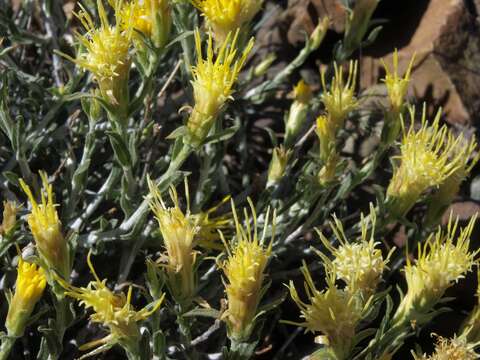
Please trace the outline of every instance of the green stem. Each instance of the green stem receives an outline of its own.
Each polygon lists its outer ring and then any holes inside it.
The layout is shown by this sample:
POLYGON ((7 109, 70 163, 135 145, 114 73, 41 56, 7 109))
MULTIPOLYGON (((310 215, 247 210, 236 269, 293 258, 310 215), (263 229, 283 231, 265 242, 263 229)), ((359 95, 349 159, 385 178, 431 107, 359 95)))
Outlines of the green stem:
MULTIPOLYGON (((162 193, 169 188, 167 187, 174 181, 177 172, 189 156, 194 150, 194 148, 184 144, 180 150, 172 160, 169 167, 165 173, 158 179, 156 183, 162 193)), ((149 210, 149 205, 150 198, 146 197, 134 213, 120 225, 119 229, 126 232, 130 230, 142 219, 143 219, 149 210)))
POLYGON ((5 336, 2 340, 2 342, 0 348, 0 360, 6 360, 10 357, 9 356, 14 344, 15 344, 16 338, 8 336, 5 336))

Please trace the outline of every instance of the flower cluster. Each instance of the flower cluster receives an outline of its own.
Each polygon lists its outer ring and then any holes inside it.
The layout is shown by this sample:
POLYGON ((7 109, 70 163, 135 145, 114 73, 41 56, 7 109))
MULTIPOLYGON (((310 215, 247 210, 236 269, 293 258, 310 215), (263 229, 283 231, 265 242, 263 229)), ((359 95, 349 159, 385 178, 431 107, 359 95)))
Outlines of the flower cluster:
POLYGON ((199 145, 205 139, 228 99, 230 99, 233 92, 233 87, 244 64, 253 46, 253 38, 248 44, 241 55, 237 60, 237 44, 239 32, 229 33, 220 47, 216 50, 214 50, 211 34, 208 39, 206 58, 203 57, 202 44, 198 29, 195 33, 195 41, 197 54, 198 58, 196 66, 192 68, 193 79, 192 82, 195 104, 187 123, 188 133, 190 139, 186 139, 193 145, 199 145))
MULTIPOLYGON (((389 201, 388 209, 393 217, 401 217, 405 215, 428 189, 437 187, 462 167, 469 155, 470 144, 462 145, 462 136, 455 138, 446 125, 440 126, 440 111, 431 124, 426 121, 425 107, 422 114, 422 124, 420 130, 415 130, 413 123, 408 130, 403 129, 403 136, 400 149, 401 153, 397 158, 399 163, 394 169, 393 175, 387 190, 389 201)), ((410 115, 414 120, 414 109, 410 108, 410 115)))
POLYGON ((191 0, 194 5, 199 9, 206 18, 208 24, 212 30, 218 44, 224 43, 231 32, 235 32, 238 29, 249 23, 261 8, 263 0, 191 0))
POLYGON ((26 217, 39 254, 47 269, 53 269, 58 272, 65 279, 69 279, 71 267, 70 254, 68 245, 62 233, 61 225, 53 198, 53 187, 48 182, 47 174, 44 172, 40 172, 40 176, 43 184, 43 190, 41 194, 41 203, 38 204, 28 185, 21 179, 20 184, 23 190, 27 195, 29 199, 31 207, 31 213, 26 217))
POLYGON ((106 327, 110 333, 102 339, 93 341, 84 345, 79 349, 84 350, 95 348, 88 356, 97 354, 116 344, 121 345, 127 352, 129 356, 139 354, 140 327, 138 323, 150 317, 162 304, 165 295, 163 295, 153 303, 144 308, 139 311, 135 311, 131 306, 132 287, 130 286, 126 297, 124 293, 117 294, 113 293, 106 285, 106 279, 101 281, 95 271, 90 259, 91 253, 88 254, 87 261, 88 265, 95 280, 90 282, 86 287, 76 287, 58 278, 59 283, 65 288, 65 295, 77 300, 87 309, 91 308, 94 311, 90 318, 92 322, 99 323, 106 327))
POLYGON ((470 237, 477 217, 472 218, 467 226, 461 229, 457 236, 458 222, 451 217, 446 230, 439 229, 436 233, 431 235, 423 245, 419 243, 417 259, 414 264, 407 256, 407 264, 404 269, 408 290, 397 310, 394 317, 394 324, 406 324, 410 322, 421 323, 442 297, 447 289, 455 282, 464 277, 474 264, 479 250, 470 253, 470 237))
MULTIPOLYGON (((269 245, 265 244, 269 219, 269 211, 266 215, 262 235, 259 239, 257 227, 257 217, 253 204, 249 201, 251 209, 253 225, 250 225, 250 218, 246 217, 246 228, 240 224, 233 202, 232 207, 236 231, 234 243, 229 245, 224 240, 228 258, 220 265, 229 283, 225 284, 228 301, 228 307, 223 316, 228 328, 229 336, 236 341, 247 341, 254 328, 258 305, 264 292, 265 271, 271 254, 273 237, 269 245)), ((275 214, 273 214, 272 234, 275 230, 275 214)))

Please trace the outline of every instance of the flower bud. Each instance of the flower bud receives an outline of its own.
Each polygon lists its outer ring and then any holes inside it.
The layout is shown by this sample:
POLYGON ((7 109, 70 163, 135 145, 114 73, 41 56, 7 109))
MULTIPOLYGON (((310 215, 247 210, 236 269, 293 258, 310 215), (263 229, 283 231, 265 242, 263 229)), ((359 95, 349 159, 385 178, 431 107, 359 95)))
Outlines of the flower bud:
POLYGON ((16 223, 16 217, 18 209, 17 204, 14 202, 8 201, 4 201, 3 203, 4 207, 3 212, 3 216, 2 223, 0 227, 0 233, 4 235, 8 234, 14 227, 16 223))
POLYGON ((301 79, 294 88, 294 100, 290 108, 286 122, 285 141, 286 148, 291 148, 304 125, 306 120, 310 101, 312 97, 312 92, 310 86, 301 79))
POLYGON ((274 148, 272 154, 272 158, 269 166, 267 187, 279 182, 284 175, 289 160, 293 151, 285 149, 281 144, 279 147, 274 148))
POLYGON ((319 20, 318 24, 315 28, 311 35, 310 34, 311 48, 312 50, 316 50, 319 48, 323 41, 327 32, 330 23, 330 19, 327 17, 322 18, 324 19, 319 20))
POLYGON ((257 77, 263 76, 270 68, 277 58, 277 57, 274 53, 270 53, 255 67, 254 72, 254 76, 257 77))

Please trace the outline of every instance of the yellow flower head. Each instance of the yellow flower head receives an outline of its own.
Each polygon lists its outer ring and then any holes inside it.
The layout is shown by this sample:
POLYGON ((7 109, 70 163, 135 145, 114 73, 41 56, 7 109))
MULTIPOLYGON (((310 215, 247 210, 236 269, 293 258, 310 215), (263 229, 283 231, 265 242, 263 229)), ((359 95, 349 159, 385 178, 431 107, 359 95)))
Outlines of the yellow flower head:
POLYGON ((385 79, 383 80, 386 84, 391 107, 393 112, 399 113, 404 103, 404 100, 408 90, 408 86, 410 81, 410 76, 411 72, 415 59, 415 55, 412 57, 408 67, 404 75, 399 77, 398 68, 398 52, 396 49, 393 56, 393 69, 391 72, 389 67, 382 60, 386 73, 385 79))
POLYGON ((342 127, 347 116, 350 112, 356 108, 358 103, 355 97, 355 91, 357 72, 357 63, 350 60, 348 76, 345 83, 342 70, 335 62, 334 67, 335 74, 332 80, 329 88, 327 88, 325 77, 325 72, 322 72, 321 80, 322 79, 323 92, 321 99, 325 107, 326 111, 334 125, 334 130, 335 132, 342 127))
POLYGON ((164 298, 164 294, 152 305, 146 307, 139 311, 135 311, 132 307, 131 303, 132 287, 129 287, 127 295, 123 293, 117 294, 113 293, 106 285, 107 280, 100 280, 91 262, 91 253, 89 253, 87 259, 88 265, 95 280, 90 282, 86 287, 76 287, 67 283, 64 280, 57 278, 61 286, 65 288, 65 295, 76 299, 87 309, 91 308, 94 311, 90 318, 92 322, 99 323, 108 328, 109 332, 108 336, 102 339, 93 341, 82 346, 80 350, 86 350, 104 344, 120 344, 128 351, 138 345, 140 334, 139 327, 137 323, 148 318, 152 314, 161 306, 164 298))
POLYGON ((426 120, 426 112, 425 107, 422 114, 422 127, 416 132, 413 123, 415 109, 411 108, 410 115, 412 119, 412 124, 407 132, 403 128, 403 137, 400 149, 402 153, 397 157, 400 164, 394 170, 393 176, 386 193, 390 199, 389 212, 396 217, 404 216, 426 190, 440 185, 451 175, 460 168, 465 159, 465 152, 457 152, 457 147, 462 141, 462 137, 455 138, 445 125, 439 126, 440 115, 439 111, 431 126, 426 120))
POLYGON ((128 102, 127 85, 129 74, 129 70, 131 62, 129 54, 132 34, 132 18, 126 22, 121 16, 122 0, 115 0, 114 8, 115 12, 116 26, 110 25, 102 0, 97 0, 97 7, 101 25, 97 28, 90 14, 82 7, 82 10, 76 15, 84 27, 86 31, 85 35, 77 34, 76 37, 85 50, 77 55, 75 59, 63 54, 67 58, 82 68, 91 72, 98 84, 103 97, 113 104, 127 105, 123 102, 128 102))
POLYGON ((27 221, 34 239, 40 256, 48 267, 47 270, 54 269, 60 273, 67 280, 70 275, 70 256, 68 246, 61 230, 61 223, 58 216, 53 198, 53 189, 52 185, 48 183, 47 175, 44 171, 39 173, 43 184, 43 190, 41 194, 41 203, 38 204, 29 187, 21 178, 20 183, 21 187, 28 197, 32 208, 30 213, 27 217, 27 221))
MULTIPOLYGON (((253 229, 250 224, 250 220, 246 208, 244 211, 246 227, 241 226, 233 202, 232 207, 236 228, 235 244, 229 246, 224 240, 228 258, 221 266, 228 282, 225 286, 228 300, 228 308, 224 314, 224 319, 227 324, 230 337, 240 341, 247 340, 254 326, 258 306, 264 291, 265 270, 271 254, 273 235, 270 244, 265 247, 269 217, 268 209, 261 238, 259 238, 257 228, 257 218, 253 203, 248 199, 252 214, 253 229)), ((275 230, 275 214, 273 214, 272 225, 272 235, 275 230)))
POLYGON ((253 46, 253 39, 251 39, 241 56, 237 60, 237 42, 239 31, 235 32, 233 39, 230 33, 217 51, 214 51, 212 39, 210 34, 208 41, 206 58, 204 58, 201 46, 200 32, 196 29, 195 36, 196 49, 198 58, 196 66, 192 68, 193 80, 192 82, 195 104, 187 124, 191 142, 196 145, 202 142, 208 134, 219 113, 223 108, 228 99, 230 99, 233 92, 233 87, 250 51, 253 46))
POLYGON ((335 278, 337 277, 335 268, 328 265, 325 266, 327 286, 325 290, 321 291, 317 290, 312 277, 305 262, 304 262, 301 270, 305 278, 304 288, 308 298, 308 303, 301 300, 292 280, 289 286, 290 295, 301 311, 301 317, 304 321, 299 323, 284 321, 284 322, 303 327, 308 331, 315 333, 322 332, 321 342, 330 347, 333 352, 340 358, 345 358, 350 352, 356 328, 364 313, 364 311, 369 305, 362 306, 359 297, 353 296, 348 292, 337 288, 335 284, 335 278))
POLYGON ((373 295, 381 279, 383 272, 387 267, 387 264, 394 248, 384 260, 381 250, 377 248, 378 242, 374 241, 376 218, 375 210, 371 204, 369 217, 365 217, 361 215, 360 225, 361 229, 361 238, 359 242, 349 242, 345 234, 343 226, 339 219, 334 216, 334 223, 330 223, 331 228, 340 243, 338 248, 333 247, 325 236, 319 232, 320 237, 324 245, 332 254, 334 258, 332 262, 323 253, 317 252, 327 264, 331 262, 336 271, 337 279, 343 280, 346 284, 346 290, 352 294, 360 293, 366 301, 372 295, 373 295))
POLYGON ((421 316, 431 310, 438 302, 449 287, 463 277, 471 268, 479 251, 469 252, 470 238, 476 219, 475 215, 466 227, 461 229, 457 237, 458 219, 454 222, 451 216, 446 232, 439 228, 438 232, 431 235, 425 243, 418 245, 418 253, 416 263, 412 264, 408 257, 405 272, 408 290, 395 315, 395 322, 406 323, 410 321, 421 320, 421 316))
POLYGON ((195 7, 199 9, 206 18, 209 25, 214 33, 215 39, 218 43, 223 43, 230 32, 234 32, 252 20, 253 18, 261 8, 263 0, 191 0, 195 7))
POLYGON ((164 202, 157 186, 148 178, 148 183, 150 191, 150 207, 157 219, 167 253, 165 259, 167 263, 166 269, 170 279, 171 287, 179 301, 189 301, 194 296, 196 287, 195 280, 194 266, 196 258, 196 254, 193 249, 194 247, 194 240, 197 230, 189 209, 185 213, 180 209, 177 192, 174 187, 171 187, 169 193, 174 206, 172 207, 167 207, 164 202))
POLYGON ((0 226, 0 234, 4 235, 9 233, 14 227, 16 223, 16 217, 18 209, 18 205, 14 202, 8 201, 4 201, 3 203, 4 207, 3 212, 3 217, 2 222, 0 226))
MULTIPOLYGON (((130 27, 141 32, 146 36, 152 39, 153 43, 157 48, 161 48, 166 45, 171 28, 172 22, 169 3, 169 0, 131 0, 123 5, 119 15, 120 22, 127 32, 130 27)), ((113 7, 116 0, 109 0, 113 7)))
POLYGON ((38 267, 34 264, 23 261, 20 254, 17 270, 17 277, 15 291, 13 296, 10 300, 7 318, 5 325, 8 331, 8 335, 16 337, 22 336, 26 325, 35 306, 41 297, 46 286, 46 278, 43 269, 38 267))
POLYGON ((289 160, 292 154, 292 149, 287 149, 281 145, 274 148, 272 154, 272 158, 269 166, 268 175, 268 184, 274 184, 281 180, 285 173, 286 168, 289 160))
POLYGON ((415 360, 474 360, 479 358, 474 349, 476 345, 467 343, 463 338, 459 337, 455 337, 451 339, 444 338, 439 336, 435 347, 435 352, 430 356, 425 355, 419 356, 412 352, 415 360))

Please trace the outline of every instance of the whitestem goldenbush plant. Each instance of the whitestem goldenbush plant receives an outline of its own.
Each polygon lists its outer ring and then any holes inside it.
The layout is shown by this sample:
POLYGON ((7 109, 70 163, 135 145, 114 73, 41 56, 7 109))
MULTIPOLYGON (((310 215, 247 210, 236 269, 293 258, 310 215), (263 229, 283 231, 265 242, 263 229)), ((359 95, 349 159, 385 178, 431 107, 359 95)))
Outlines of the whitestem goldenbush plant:
MULTIPOLYGON (((406 66, 401 52, 393 54, 393 66, 385 65, 386 108, 367 107, 354 55, 357 49, 372 44, 378 31, 370 20, 379 0, 358 0, 348 14, 344 33, 317 85, 313 76, 297 82, 311 66, 331 24, 329 18, 322 17, 291 62, 284 63, 282 54, 264 47, 267 36, 260 36, 254 48, 253 40, 277 14, 271 0, 87 0, 77 3, 73 17, 59 1, 21 2, 14 12, 10 1, 0 0, 0 189, 4 206, 0 235, 0 264, 2 271, 2 289, 12 289, 11 304, 0 308, 6 326, 0 336, 0 358, 17 360, 25 353, 42 360, 82 358, 109 350, 111 358, 205 358, 248 359, 262 352, 267 358, 372 359, 390 360, 397 356, 410 356, 411 350, 405 339, 427 326, 444 301, 444 292, 473 265, 476 244, 466 239, 474 224, 455 235, 452 224, 442 236, 430 234, 452 202, 466 194, 461 182, 476 173, 477 141, 465 131, 456 136, 438 119, 415 124, 414 114, 398 140, 408 105, 407 92, 415 67, 414 58, 406 66), (420 246, 421 256, 415 263, 403 249, 392 251, 396 220, 404 226, 408 250, 420 246), (348 150, 376 137, 380 143, 364 159, 348 150), (90 250, 98 256, 97 269, 110 281, 100 280, 93 270, 93 281, 84 260, 90 250), (226 205, 232 198, 240 208, 248 204, 252 211, 239 216, 226 205), (407 278, 407 295, 398 297, 395 290, 403 273, 407 278), (286 282, 301 312, 294 311, 282 284, 286 282), (22 265, 17 270, 15 245, 23 249, 22 265), (188 174, 190 190, 177 186, 188 174), (391 171, 394 177, 386 188, 383 179, 391 171), (105 333, 100 337, 85 315, 105 333), (280 318, 295 323, 296 328, 279 322, 280 318), (27 263, 30 276, 19 276, 27 263), (304 328, 314 333, 317 339, 301 333, 304 328), (267 133, 273 145, 265 149, 267 133), (290 111, 278 111, 280 102, 290 111), (269 216, 276 210, 276 225, 269 216), (310 236, 318 228, 322 237, 310 236), (398 271, 408 259, 405 273, 398 271), (387 157, 395 161, 390 168, 387 157)), ((460 349, 478 342, 478 306, 459 329, 451 329, 459 336, 439 342, 435 359, 460 349)))

